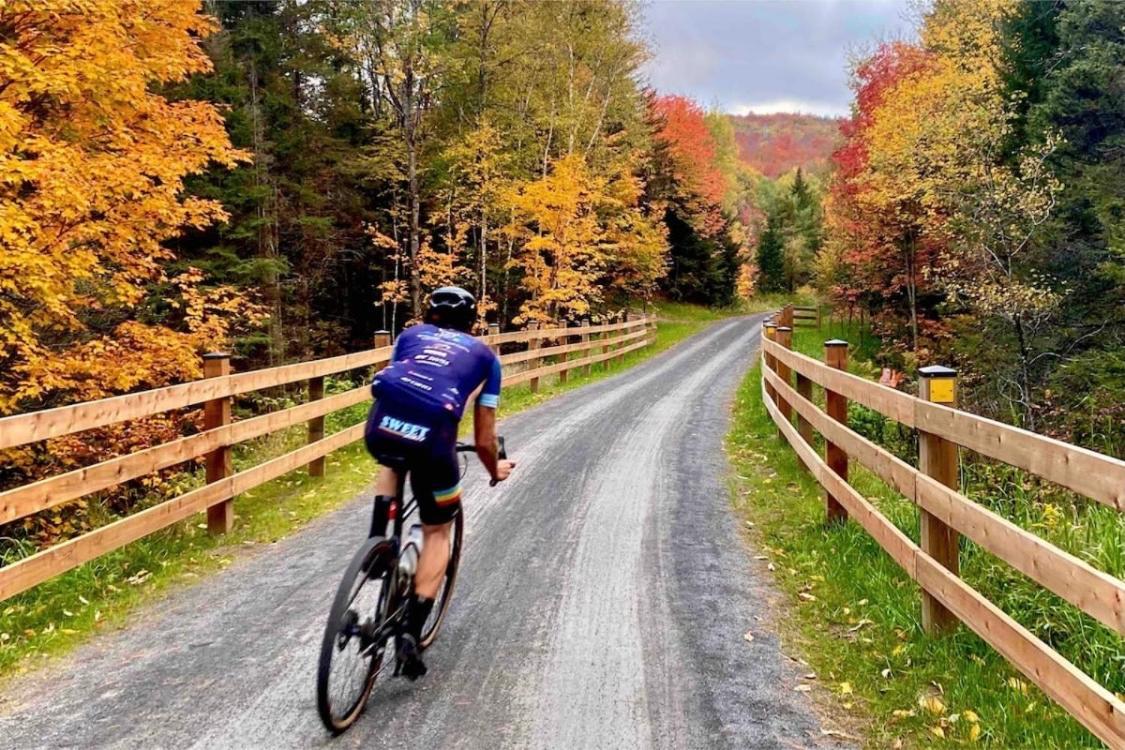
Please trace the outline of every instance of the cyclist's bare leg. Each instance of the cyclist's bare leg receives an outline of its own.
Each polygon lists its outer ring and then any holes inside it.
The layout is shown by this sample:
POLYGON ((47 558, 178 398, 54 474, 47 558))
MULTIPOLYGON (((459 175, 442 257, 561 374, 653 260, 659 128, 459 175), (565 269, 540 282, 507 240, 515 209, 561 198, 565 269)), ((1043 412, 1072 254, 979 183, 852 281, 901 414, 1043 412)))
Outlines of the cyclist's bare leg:
POLYGON ((393 497, 398 490, 398 477, 396 472, 392 469, 386 466, 380 466, 376 477, 374 494, 389 497, 393 497))
POLYGON ((452 522, 440 525, 423 525, 423 544, 415 576, 415 593, 419 598, 433 599, 436 595, 446 571, 450 555, 452 522))

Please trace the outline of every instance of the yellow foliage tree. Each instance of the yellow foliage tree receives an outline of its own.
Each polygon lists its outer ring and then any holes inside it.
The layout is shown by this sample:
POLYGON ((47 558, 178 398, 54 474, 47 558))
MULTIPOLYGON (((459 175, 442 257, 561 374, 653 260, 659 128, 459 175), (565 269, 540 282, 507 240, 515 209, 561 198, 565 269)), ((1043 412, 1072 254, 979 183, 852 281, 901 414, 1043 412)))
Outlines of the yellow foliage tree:
POLYGON ((515 239, 517 249, 510 263, 522 273, 522 287, 530 295, 515 322, 579 319, 589 314, 592 304, 602 301, 606 288, 647 292, 664 272, 667 243, 663 226, 639 208, 641 183, 622 169, 611 178, 592 173, 581 154, 571 154, 557 161, 546 176, 514 187, 506 194, 513 218, 505 230, 515 239))
POLYGON ((198 42, 216 29, 213 21, 200 13, 200 0, 7 0, 0 9, 0 413, 197 377, 199 348, 224 345, 233 321, 255 317, 231 289, 205 290, 196 271, 168 279, 165 269, 174 256, 164 243, 188 227, 204 227, 225 217, 218 202, 183 196, 184 176, 204 171, 212 162, 230 167, 245 156, 230 146, 220 114, 207 102, 171 101, 157 93, 160 87, 211 68, 198 42))
POLYGON ((1053 284, 1020 262, 1035 235, 1051 215, 1060 185, 1045 165, 1060 141, 1052 132, 1014 156, 1007 153, 1017 109, 1007 95, 1001 69, 1003 28, 1017 7, 1015 0, 938 0, 927 16, 921 35, 927 60, 888 91, 874 114, 868 133, 870 157, 858 196, 872 214, 887 217, 888 241, 903 249, 910 275, 918 272, 912 257, 919 242, 926 240, 945 248, 934 275, 942 281, 951 299, 980 318, 1006 322, 1017 343, 1018 369, 1010 390, 1033 428, 1029 369, 1037 356, 1031 343, 1033 333, 1055 315, 1062 301, 1053 284))

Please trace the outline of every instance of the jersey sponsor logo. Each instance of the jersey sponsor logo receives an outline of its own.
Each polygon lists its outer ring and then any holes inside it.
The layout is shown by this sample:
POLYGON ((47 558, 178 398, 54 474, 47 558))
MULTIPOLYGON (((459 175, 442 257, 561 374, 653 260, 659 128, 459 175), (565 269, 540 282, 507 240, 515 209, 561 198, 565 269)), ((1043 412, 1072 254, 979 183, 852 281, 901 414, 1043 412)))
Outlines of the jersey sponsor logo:
POLYGON ((399 436, 411 441, 420 442, 424 441, 430 430, 430 428, 419 425, 406 422, 390 416, 384 416, 381 421, 379 427, 385 431, 399 436))

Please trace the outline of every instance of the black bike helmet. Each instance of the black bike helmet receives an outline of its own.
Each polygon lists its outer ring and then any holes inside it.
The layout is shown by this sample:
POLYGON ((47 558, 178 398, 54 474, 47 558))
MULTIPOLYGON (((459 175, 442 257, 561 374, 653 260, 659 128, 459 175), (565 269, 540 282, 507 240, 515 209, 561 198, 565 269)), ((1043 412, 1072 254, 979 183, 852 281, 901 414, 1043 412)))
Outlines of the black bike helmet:
POLYGON ((477 317, 476 301, 473 295, 463 288, 450 286, 437 289, 430 295, 428 307, 424 319, 426 323, 446 328, 451 328, 464 332, 470 332, 477 317))

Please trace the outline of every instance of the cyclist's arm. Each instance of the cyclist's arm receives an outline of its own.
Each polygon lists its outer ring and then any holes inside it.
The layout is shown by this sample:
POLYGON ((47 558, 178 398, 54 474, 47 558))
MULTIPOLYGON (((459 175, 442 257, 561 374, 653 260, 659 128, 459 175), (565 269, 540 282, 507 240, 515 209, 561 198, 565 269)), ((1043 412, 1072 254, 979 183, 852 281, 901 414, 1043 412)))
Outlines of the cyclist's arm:
POLYGON ((507 461, 501 462, 496 432, 496 410, 498 406, 502 379, 501 366, 498 358, 493 355, 489 368, 489 373, 477 393, 474 412, 474 439, 478 456, 493 480, 502 480, 506 478, 513 464, 507 461))
POLYGON ((474 412, 474 439, 477 455, 493 480, 498 477, 499 449, 496 432, 496 409, 482 405, 478 400, 474 412))

